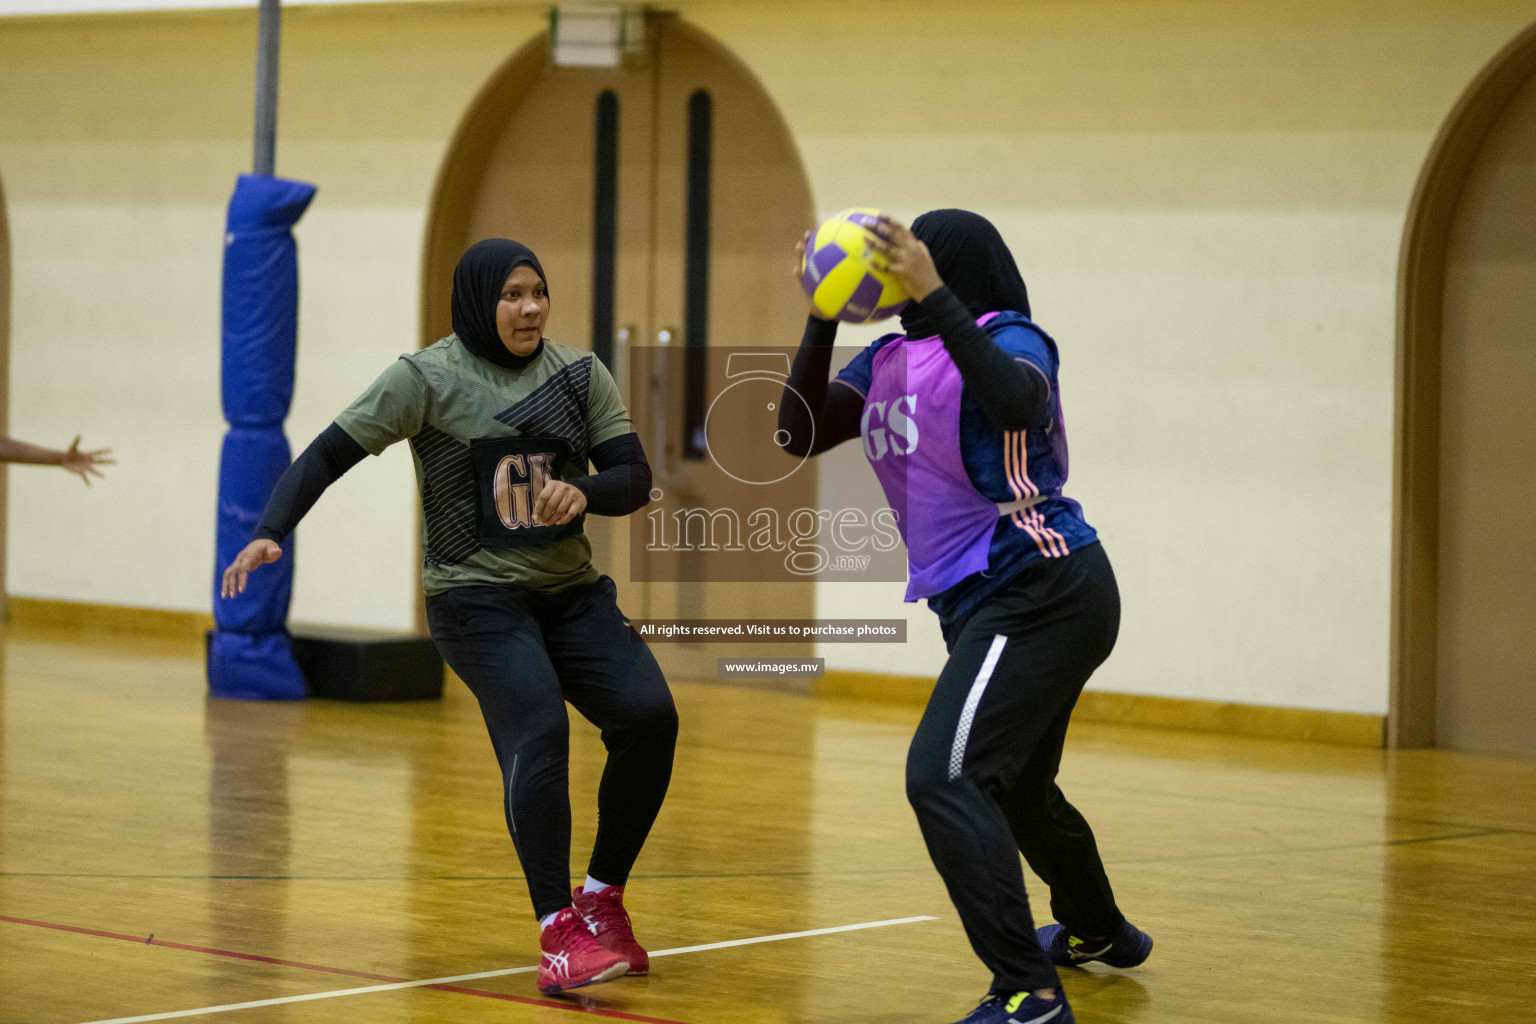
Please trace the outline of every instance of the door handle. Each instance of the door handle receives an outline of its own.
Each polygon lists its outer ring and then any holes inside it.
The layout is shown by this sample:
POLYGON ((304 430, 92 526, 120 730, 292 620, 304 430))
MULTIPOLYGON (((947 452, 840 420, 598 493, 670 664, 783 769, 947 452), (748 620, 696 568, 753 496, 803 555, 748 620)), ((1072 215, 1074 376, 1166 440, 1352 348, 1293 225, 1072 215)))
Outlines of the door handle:
POLYGON ((682 483, 670 473, 671 461, 668 456, 669 426, 668 420, 669 406, 667 399, 670 347, 677 334, 675 328, 664 327, 657 331, 652 375, 650 379, 650 401, 654 435, 657 439, 657 449, 653 462, 653 480, 658 486, 666 487, 682 483))
POLYGON ((632 324, 620 325, 616 331, 612 357, 613 361, 612 372, 616 380, 620 382, 621 389, 628 389, 630 394, 634 394, 630 377, 632 362, 630 355, 631 344, 639 338, 638 328, 632 324))

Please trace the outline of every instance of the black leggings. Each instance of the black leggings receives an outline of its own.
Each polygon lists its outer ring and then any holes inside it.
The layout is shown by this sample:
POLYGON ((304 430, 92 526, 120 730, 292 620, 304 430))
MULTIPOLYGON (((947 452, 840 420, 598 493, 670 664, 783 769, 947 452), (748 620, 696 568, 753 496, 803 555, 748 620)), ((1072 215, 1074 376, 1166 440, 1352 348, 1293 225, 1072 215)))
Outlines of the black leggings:
POLYGON ((599 826, 588 874, 610 885, 624 885, 662 805, 670 780, 678 723, 671 695, 655 658, 618 609, 614 582, 605 575, 597 581, 550 594, 511 586, 463 586, 427 598, 431 636, 444 658, 477 697, 501 768, 507 824, 526 876, 536 915, 541 918, 570 906, 570 808, 568 788, 568 701, 599 729, 609 754, 598 793, 599 826))
POLYGON ((993 991, 1003 993, 1059 986, 1058 973, 1037 942, 1018 855, 1020 851, 1050 889, 1052 913, 1072 935, 1108 936, 1122 921, 1090 828, 1055 784, 1070 713, 1088 677, 1109 655, 1118 633, 1120 605, 1113 572, 1101 545, 1093 544, 1060 559, 1038 561, 944 634, 950 653, 911 745, 907 767, 907 791, 932 858, 942 876, 977 955, 994 973, 993 991))

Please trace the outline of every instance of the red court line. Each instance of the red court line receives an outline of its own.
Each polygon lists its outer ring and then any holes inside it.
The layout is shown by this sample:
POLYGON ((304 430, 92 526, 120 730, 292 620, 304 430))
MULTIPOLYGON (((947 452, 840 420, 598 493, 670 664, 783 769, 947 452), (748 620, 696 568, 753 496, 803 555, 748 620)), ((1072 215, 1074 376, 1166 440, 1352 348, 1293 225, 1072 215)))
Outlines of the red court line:
POLYGON ((109 938, 132 942, 240 959, 385 982, 402 982, 408 979, 311 964, 258 955, 216 949, 128 935, 92 929, 0 915, 0 921, 98 937, 109 938))
MULTIPOLYGON (((72 933, 258 962, 388 983, 408 982, 412 979, 358 971, 239 952, 179 943, 106 931, 75 926, 0 915, 0 921, 72 933)), ((605 1010, 551 1000, 520 996, 447 984, 421 986, 420 987, 481 997, 596 1015, 648 1024, 685 1024, 674 1020, 643 1016, 615 1010, 605 1010)))

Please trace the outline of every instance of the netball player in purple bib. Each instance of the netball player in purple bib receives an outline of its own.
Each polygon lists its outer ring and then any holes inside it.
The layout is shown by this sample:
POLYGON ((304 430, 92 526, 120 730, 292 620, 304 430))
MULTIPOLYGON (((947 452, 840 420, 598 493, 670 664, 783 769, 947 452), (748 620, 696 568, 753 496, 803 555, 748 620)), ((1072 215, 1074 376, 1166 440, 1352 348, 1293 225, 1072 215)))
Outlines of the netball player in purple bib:
POLYGON ((884 216, 872 224, 880 251, 913 299, 902 312, 903 334, 880 337, 827 383, 836 323, 811 316, 788 384, 805 402, 782 401, 780 427, 790 434, 789 453, 803 457, 859 436, 909 547, 908 602, 922 598, 938 614, 949 655, 909 750, 906 788, 934 863, 942 876, 975 951, 993 973, 992 990, 963 1024, 1069 1024, 1073 1019, 1056 967, 1098 960, 1117 967, 1136 967, 1151 953, 1152 939, 1129 923, 1118 909, 1090 828, 1055 784, 1070 714, 1086 681, 1114 647, 1121 610, 1111 565, 1079 505, 1062 495, 1068 467, 1055 342, 1030 320, 1026 288, 1009 250, 991 222, 970 212, 943 209, 920 216, 910 229, 884 216), (1056 925, 1034 928, 1018 852, 1049 886, 1056 925))

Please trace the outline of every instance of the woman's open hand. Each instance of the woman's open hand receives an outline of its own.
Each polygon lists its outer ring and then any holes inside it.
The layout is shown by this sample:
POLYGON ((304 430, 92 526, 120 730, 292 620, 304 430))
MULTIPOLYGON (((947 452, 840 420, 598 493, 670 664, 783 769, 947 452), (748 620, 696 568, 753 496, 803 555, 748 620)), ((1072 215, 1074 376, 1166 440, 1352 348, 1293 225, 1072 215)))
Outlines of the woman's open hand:
MULTIPOLYGON (((803 287, 803 265, 812 240, 813 231, 807 230, 796 246, 796 251, 799 258, 792 270, 792 275, 797 283, 803 287)), ((812 317, 823 320, 831 320, 832 318, 825 316, 807 296, 807 302, 809 309, 809 313, 812 317)))
POLYGON ((920 302, 945 284, 936 268, 926 244, 915 237, 905 224, 882 214, 869 230, 875 235, 870 247, 888 263, 890 271, 913 300, 920 302))
POLYGON ((108 465, 115 464, 115 460, 106 457, 112 451, 108 449, 81 451, 79 447, 81 438, 78 434, 69 449, 59 455, 59 465, 67 471, 79 475, 86 484, 90 486, 90 474, 100 477, 104 475, 93 467, 100 465, 108 465))
POLYGON ((255 539, 244 548, 225 571, 222 580, 221 596, 226 599, 235 597, 246 589, 248 574, 259 566, 278 561, 282 556, 282 550, 279 545, 268 539, 255 539))
POLYGON ((571 521, 585 510, 587 503, 585 492, 567 482, 550 478, 537 496, 533 510, 533 519, 536 526, 562 525, 571 521))

